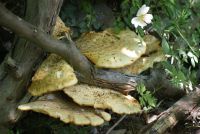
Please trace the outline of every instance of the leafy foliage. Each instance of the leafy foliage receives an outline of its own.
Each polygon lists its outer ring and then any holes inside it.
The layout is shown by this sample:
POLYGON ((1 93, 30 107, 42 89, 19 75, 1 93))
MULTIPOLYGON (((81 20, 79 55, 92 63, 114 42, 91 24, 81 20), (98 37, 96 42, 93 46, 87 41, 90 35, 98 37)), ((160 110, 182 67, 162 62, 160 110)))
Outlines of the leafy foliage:
POLYGON ((163 64, 163 68, 165 69, 171 80, 174 85, 179 87, 188 89, 192 90, 192 86, 197 83, 197 76, 194 75, 197 73, 200 55, 200 24, 198 23, 200 19, 199 9, 200 1, 190 1, 172 0, 168 1, 160 0, 146 0, 142 2, 138 0, 122 0, 120 7, 120 16, 118 16, 117 22, 116 29, 128 27, 134 30, 130 23, 130 19, 136 14, 138 9, 144 4, 145 4, 151 7, 151 12, 154 17, 152 25, 147 26, 144 30, 138 27, 135 31, 142 36, 147 32, 156 34, 158 36, 162 39, 162 47, 164 51, 169 58, 168 62, 163 64))
POLYGON ((179 1, 171 0, 169 1, 155 1, 154 5, 152 9, 154 12, 154 22, 151 28, 156 31, 162 39, 162 45, 163 49, 170 59, 170 65, 168 61, 168 63, 163 64, 166 71, 170 76, 172 81, 176 86, 192 90, 192 84, 195 84, 196 80, 194 75, 196 72, 199 61, 198 60, 200 56, 200 46, 199 48, 200 30, 199 32, 200 25, 195 22, 200 19, 200 15, 194 10, 195 4, 199 4, 199 2, 193 3, 190 1, 179 1))
POLYGON ((65 6, 63 8, 61 12, 61 16, 65 22, 67 26, 69 26, 72 28, 73 32, 73 34, 74 38, 78 37, 81 33, 90 31, 94 29, 97 30, 100 28, 100 25, 96 19, 94 8, 92 5, 92 1, 90 0, 80 0, 82 1, 76 0, 69 0, 65 6))
POLYGON ((144 84, 139 84, 137 87, 137 92, 138 92, 140 96, 139 99, 141 105, 143 106, 144 110, 149 110, 155 107, 156 107, 157 100, 150 91, 149 91, 145 88, 144 84))

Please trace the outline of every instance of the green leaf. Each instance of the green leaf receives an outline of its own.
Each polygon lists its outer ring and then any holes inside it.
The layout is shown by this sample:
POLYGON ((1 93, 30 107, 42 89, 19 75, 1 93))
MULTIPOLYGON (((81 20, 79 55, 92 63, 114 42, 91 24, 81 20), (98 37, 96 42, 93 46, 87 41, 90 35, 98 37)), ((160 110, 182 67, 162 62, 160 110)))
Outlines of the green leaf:
POLYGON ((141 97, 139 97, 140 104, 144 107, 145 105, 146 107, 146 104, 143 98, 141 97))
POLYGON ((145 98, 145 99, 149 106, 150 105, 151 107, 155 107, 156 105, 156 99, 151 95, 153 94, 150 94, 149 90, 147 93, 146 91, 145 98))
POLYGON ((157 100, 152 94, 150 91, 147 91, 144 85, 145 84, 139 84, 139 87, 138 85, 137 90, 140 95, 139 100, 141 105, 145 108, 146 106, 147 110, 152 108, 155 107, 156 107, 157 100))
POLYGON ((143 85, 145 84, 140 84, 137 86, 137 90, 140 95, 144 95, 143 94, 146 90, 145 86, 143 85))
POLYGON ((170 48, 168 43, 164 37, 162 39, 162 44, 161 44, 164 52, 168 54, 170 52, 170 48))
POLYGON ((136 32, 142 37, 144 37, 145 34, 143 29, 141 27, 137 27, 136 32))

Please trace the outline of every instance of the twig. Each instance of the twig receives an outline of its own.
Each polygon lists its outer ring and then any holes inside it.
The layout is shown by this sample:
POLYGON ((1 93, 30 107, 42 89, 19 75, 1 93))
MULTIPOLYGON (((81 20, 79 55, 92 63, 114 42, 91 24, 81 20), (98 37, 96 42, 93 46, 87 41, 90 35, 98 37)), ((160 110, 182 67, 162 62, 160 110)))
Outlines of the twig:
POLYGON ((119 125, 119 124, 126 116, 127 115, 123 115, 111 128, 106 132, 106 134, 110 134, 111 131, 118 125, 119 125))

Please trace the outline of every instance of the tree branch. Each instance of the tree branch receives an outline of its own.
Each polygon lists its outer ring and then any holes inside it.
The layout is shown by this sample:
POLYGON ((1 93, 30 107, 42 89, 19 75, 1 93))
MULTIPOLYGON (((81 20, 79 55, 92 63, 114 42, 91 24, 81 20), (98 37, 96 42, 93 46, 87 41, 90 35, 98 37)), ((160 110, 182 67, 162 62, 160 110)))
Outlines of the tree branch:
POLYGON ((8 28, 14 32, 19 36, 28 40, 34 43, 48 52, 55 53, 61 56, 69 62, 70 61, 75 67, 75 68, 80 65, 83 68, 78 68, 80 72, 81 72, 86 76, 91 74, 90 70, 90 64, 88 60, 83 56, 80 56, 79 54, 80 52, 74 47, 76 46, 71 43, 65 44, 65 43, 61 41, 55 40, 48 35, 43 31, 43 29, 37 27, 25 21, 21 18, 15 15, 8 10, 1 4, 0 5, 0 17, 1 17, 0 21, 0 25, 4 26, 4 27, 8 28), (69 60, 71 59, 71 57, 79 57, 77 58, 73 58, 75 61, 69 60), (74 61, 78 65, 73 64, 74 61))

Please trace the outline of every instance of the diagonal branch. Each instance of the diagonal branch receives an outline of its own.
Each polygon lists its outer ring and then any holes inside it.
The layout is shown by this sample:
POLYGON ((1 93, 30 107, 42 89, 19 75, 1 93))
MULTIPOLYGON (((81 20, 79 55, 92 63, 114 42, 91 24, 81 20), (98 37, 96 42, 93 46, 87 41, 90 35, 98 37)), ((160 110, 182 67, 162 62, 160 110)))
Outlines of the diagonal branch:
MULTIPOLYGON (((76 64, 80 64, 82 68, 78 68, 82 70, 78 70, 81 72, 86 76, 90 74, 92 72, 87 72, 90 71, 91 66, 88 60, 83 56, 78 53, 80 53, 71 42, 67 44, 61 41, 55 40, 48 35, 41 29, 25 21, 21 18, 15 15, 8 10, 1 4, 0 5, 0 25, 5 27, 8 28, 14 32, 19 36, 28 40, 34 43, 48 52, 55 53, 61 56, 66 60, 69 62, 72 56, 78 58, 72 58, 76 60, 70 62, 76 62, 76 64)), ((74 63, 71 64, 75 65, 74 63)), ((76 65, 75 68, 76 70, 76 65)))
POLYGON ((0 25, 5 27, 11 30, 17 34, 17 35, 22 37, 32 42, 38 46, 39 47, 44 49, 45 51, 58 54, 62 57, 74 68, 76 72, 80 82, 84 82, 85 83, 99 86, 109 88, 111 88, 122 92, 135 89, 136 84, 136 80, 140 80, 138 76, 128 76, 120 73, 108 71, 103 70, 95 68, 87 59, 87 58, 80 53, 80 52, 76 47, 73 42, 68 42, 65 40, 61 41, 57 40, 55 40, 48 35, 40 29, 27 22, 15 15, 9 11, 1 4, 0 5, 0 25))

